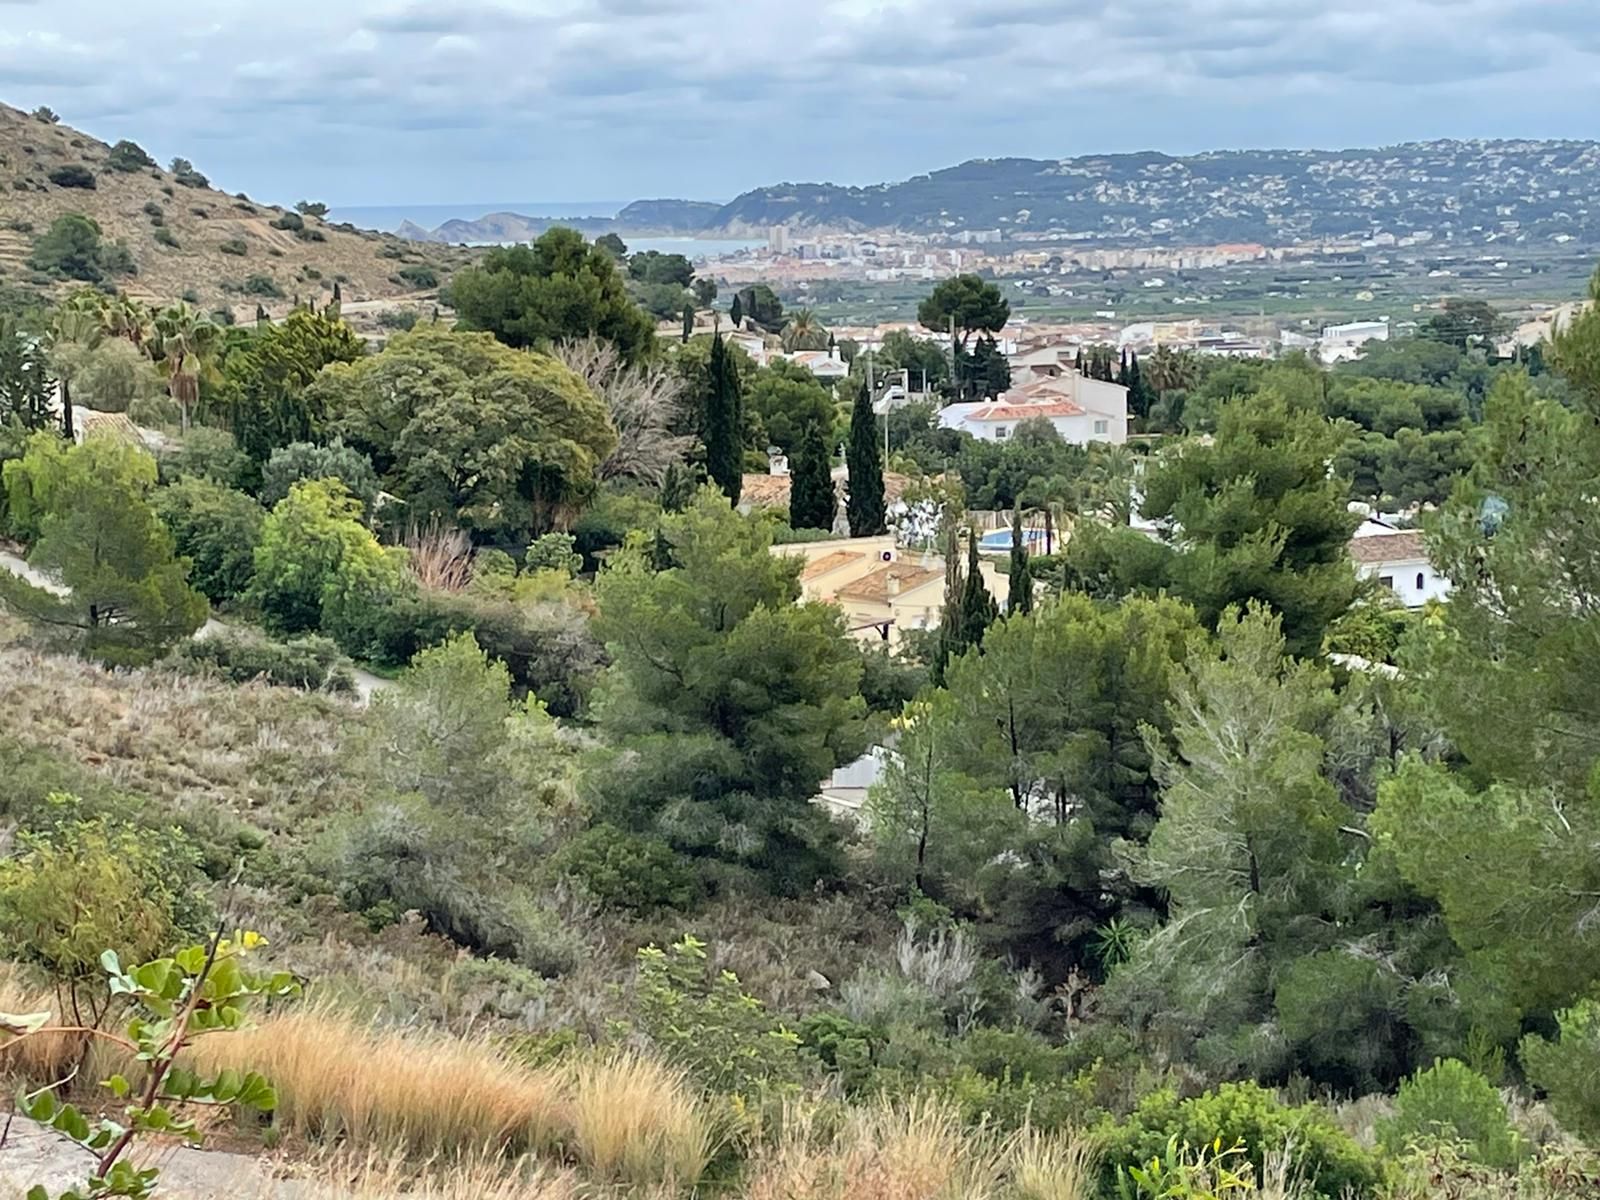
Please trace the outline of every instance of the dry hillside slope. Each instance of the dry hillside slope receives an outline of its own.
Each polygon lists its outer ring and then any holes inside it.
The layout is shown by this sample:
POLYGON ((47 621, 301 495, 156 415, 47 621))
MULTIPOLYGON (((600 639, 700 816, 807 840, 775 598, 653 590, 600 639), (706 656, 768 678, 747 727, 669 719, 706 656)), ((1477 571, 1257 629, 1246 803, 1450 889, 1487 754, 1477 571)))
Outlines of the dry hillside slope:
POLYGON ((427 269, 441 282, 466 259, 467 251, 441 246, 422 247, 395 237, 304 217, 302 231, 273 226, 287 211, 204 187, 186 186, 160 165, 125 171, 110 165, 108 144, 62 124, 52 124, 0 103, 0 285, 34 289, 47 294, 79 285, 36 272, 27 263, 35 241, 62 214, 83 213, 98 224, 106 241, 125 243, 137 264, 137 274, 111 280, 128 293, 151 302, 173 302, 185 295, 205 308, 232 307, 245 317, 259 301, 275 314, 289 306, 294 297, 327 297, 337 279, 347 301, 376 300, 433 292, 427 269), (75 165, 93 174, 94 187, 60 186, 50 175, 75 165))

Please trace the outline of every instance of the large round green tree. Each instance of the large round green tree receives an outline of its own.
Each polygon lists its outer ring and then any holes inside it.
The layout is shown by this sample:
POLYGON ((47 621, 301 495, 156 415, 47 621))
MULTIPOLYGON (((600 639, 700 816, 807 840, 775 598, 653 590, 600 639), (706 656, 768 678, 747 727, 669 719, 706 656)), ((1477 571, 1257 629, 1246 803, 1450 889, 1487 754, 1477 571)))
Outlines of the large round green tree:
POLYGON ((546 355, 513 351, 486 334, 459 333, 428 325, 394 339, 380 355, 329 367, 308 389, 307 402, 328 414, 329 427, 371 458, 387 490, 405 502, 407 519, 423 523, 437 520, 467 528, 480 536, 529 536, 564 523, 594 491, 597 469, 618 442, 603 402, 569 369, 546 355))

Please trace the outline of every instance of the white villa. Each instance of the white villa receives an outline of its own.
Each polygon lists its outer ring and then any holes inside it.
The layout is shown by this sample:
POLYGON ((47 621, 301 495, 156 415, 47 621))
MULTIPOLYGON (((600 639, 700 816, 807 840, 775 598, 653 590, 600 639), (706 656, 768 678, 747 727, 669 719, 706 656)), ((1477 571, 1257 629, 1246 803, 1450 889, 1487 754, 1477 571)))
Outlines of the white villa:
POLYGON ((1014 434, 1018 424, 1035 419, 1046 419, 1066 441, 1082 446, 1094 442, 1124 444, 1128 434, 1127 389, 1117 384, 1088 378, 1071 369, 1058 376, 1044 376, 1011 388, 993 402, 967 402, 947 406, 938 414, 941 427, 965 430, 982 441, 1004 441, 1014 434))
POLYGON ((1450 590, 1449 581, 1435 569, 1429 560, 1421 531, 1399 530, 1377 521, 1367 520, 1349 543, 1349 551, 1359 577, 1363 579, 1375 578, 1392 592, 1406 608, 1419 608, 1429 601, 1446 599, 1450 590))

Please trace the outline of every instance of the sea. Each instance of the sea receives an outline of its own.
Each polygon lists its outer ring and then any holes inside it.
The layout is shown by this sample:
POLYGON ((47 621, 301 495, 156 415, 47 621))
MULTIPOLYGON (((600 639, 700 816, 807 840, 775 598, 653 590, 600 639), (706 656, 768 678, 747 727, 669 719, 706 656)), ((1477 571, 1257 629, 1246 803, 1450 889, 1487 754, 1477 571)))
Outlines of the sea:
MULTIPOLYGON (((350 222, 361 228, 392 232, 407 220, 430 231, 450 220, 475 220, 490 213, 507 212, 528 216, 561 219, 592 218, 609 219, 625 207, 627 202, 601 200, 570 203, 531 201, 445 205, 427 205, 337 206, 331 209, 328 220, 336 222, 350 222)), ((679 237, 626 238, 630 251, 655 250, 662 253, 680 253, 692 259, 724 255, 766 244, 765 240, 679 237)))

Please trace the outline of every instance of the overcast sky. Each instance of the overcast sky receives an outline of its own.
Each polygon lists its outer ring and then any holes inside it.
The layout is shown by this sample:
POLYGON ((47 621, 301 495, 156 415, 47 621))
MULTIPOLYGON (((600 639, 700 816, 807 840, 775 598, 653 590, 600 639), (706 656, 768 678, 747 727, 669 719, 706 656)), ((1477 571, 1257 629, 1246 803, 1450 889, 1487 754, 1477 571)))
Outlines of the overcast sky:
POLYGON ((1600 29, 1595 0, 708 0, 310 0, 205 0, 187 5, 143 0, 0 0, 0 100, 25 108, 44 104, 105 141, 131 136, 158 157, 188 156, 219 185, 280 203, 310 196, 338 204, 617 200, 663 196, 726 199, 749 187, 789 180, 864 183, 895 179, 976 157, 1258 146, 1357 146, 1445 136, 1600 136, 1600 29))

